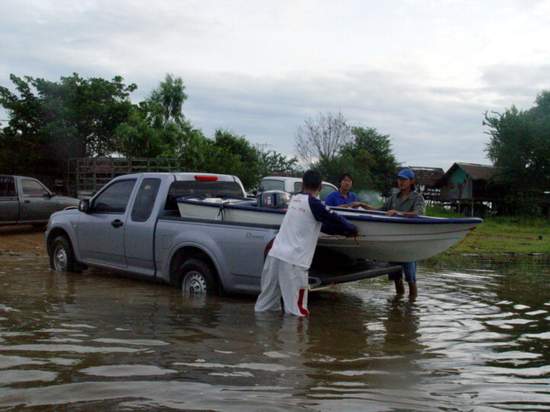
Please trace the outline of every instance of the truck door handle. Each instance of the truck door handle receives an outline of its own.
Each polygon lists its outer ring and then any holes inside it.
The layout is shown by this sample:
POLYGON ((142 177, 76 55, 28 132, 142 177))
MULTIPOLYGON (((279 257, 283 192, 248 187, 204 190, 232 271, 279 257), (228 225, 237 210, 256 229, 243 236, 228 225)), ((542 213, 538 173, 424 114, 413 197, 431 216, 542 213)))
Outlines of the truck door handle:
POLYGON ((111 225, 116 228, 123 226, 123 222, 121 220, 117 219, 113 221, 112 220, 111 225))

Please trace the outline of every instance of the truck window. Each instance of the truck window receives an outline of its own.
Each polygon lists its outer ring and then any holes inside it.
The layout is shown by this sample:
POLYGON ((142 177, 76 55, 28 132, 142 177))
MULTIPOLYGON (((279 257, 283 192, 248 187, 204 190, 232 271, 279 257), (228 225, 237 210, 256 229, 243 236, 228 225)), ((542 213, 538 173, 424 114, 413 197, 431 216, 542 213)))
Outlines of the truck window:
POLYGON ((0 197, 16 197, 15 181, 14 177, 10 176, 0 176, 0 197))
POLYGON ((38 182, 34 180, 28 179, 22 179, 22 194, 27 197, 44 197, 50 193, 38 182))
POLYGON ((148 220, 151 214, 160 185, 161 180, 157 178, 144 178, 141 184, 134 203, 131 216, 132 220, 136 222, 144 222, 148 220))
POLYGON ((181 197, 193 197, 202 198, 211 197, 234 198, 243 198, 245 195, 241 187, 237 182, 225 181, 199 181, 191 180, 189 181, 176 181, 171 184, 168 195, 165 208, 167 210, 177 210, 176 198, 181 197))
POLYGON ((274 190, 278 190, 285 191, 284 182, 280 180, 268 179, 263 179, 261 183, 261 190, 263 191, 274 190))
POLYGON ((300 193, 302 190, 302 182, 295 182, 294 185, 294 193, 300 193))
POLYGON ((322 184, 322 187, 319 198, 322 200, 323 200, 331 193, 335 191, 335 189, 333 186, 325 184, 322 184))
POLYGON ((110 185, 95 198, 93 204, 93 212, 102 213, 119 213, 121 214, 125 212, 128 201, 136 181, 135 179, 124 180, 118 181, 110 185))

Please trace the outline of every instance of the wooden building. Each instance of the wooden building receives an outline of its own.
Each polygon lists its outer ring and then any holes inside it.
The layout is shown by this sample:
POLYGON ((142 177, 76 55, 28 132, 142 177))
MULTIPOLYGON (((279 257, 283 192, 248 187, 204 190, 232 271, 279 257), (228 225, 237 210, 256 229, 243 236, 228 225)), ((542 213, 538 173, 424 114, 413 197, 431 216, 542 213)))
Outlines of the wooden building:
POLYGON ((432 202, 440 201, 440 188, 438 185, 439 180, 444 176, 444 170, 441 168, 414 166, 409 166, 415 173, 417 189, 427 201, 432 202))
POLYGON ((495 166, 467 163, 462 163, 458 162, 453 164, 449 170, 440 178, 437 185, 441 189, 440 197, 441 202, 453 205, 460 211, 471 215, 478 214, 483 214, 484 209, 489 208, 498 200, 498 191, 491 183, 496 171, 495 166))

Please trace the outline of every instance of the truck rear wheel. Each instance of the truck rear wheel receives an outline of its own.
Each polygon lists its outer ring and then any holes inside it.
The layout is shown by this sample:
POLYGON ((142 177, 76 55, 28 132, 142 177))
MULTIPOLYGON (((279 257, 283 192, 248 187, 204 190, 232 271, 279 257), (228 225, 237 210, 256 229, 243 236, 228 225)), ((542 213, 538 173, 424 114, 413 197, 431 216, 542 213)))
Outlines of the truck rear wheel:
POLYGON ((217 284, 211 267, 203 261, 195 258, 192 258, 185 261, 180 268, 180 284, 183 294, 188 295, 193 295, 216 294, 217 290, 217 284))
POLYGON ((74 256, 73 250, 70 242, 66 236, 61 235, 54 238, 49 247, 50 255, 50 266, 54 271, 61 272, 77 272, 78 265, 74 256))

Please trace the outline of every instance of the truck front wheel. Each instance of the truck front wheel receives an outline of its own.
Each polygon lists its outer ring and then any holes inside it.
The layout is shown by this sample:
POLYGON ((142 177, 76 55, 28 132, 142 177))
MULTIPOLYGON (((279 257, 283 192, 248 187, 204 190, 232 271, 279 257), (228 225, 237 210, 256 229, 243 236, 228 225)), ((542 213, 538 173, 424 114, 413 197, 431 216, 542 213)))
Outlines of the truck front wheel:
POLYGON ((52 241, 49 248, 50 254, 50 267, 57 272, 77 272, 77 264, 70 241, 64 236, 57 236, 52 241))
POLYGON ((184 295, 194 295, 215 294, 217 290, 216 288, 217 284, 212 270, 208 264, 199 259, 192 258, 185 261, 180 268, 180 281, 181 289, 184 295))

